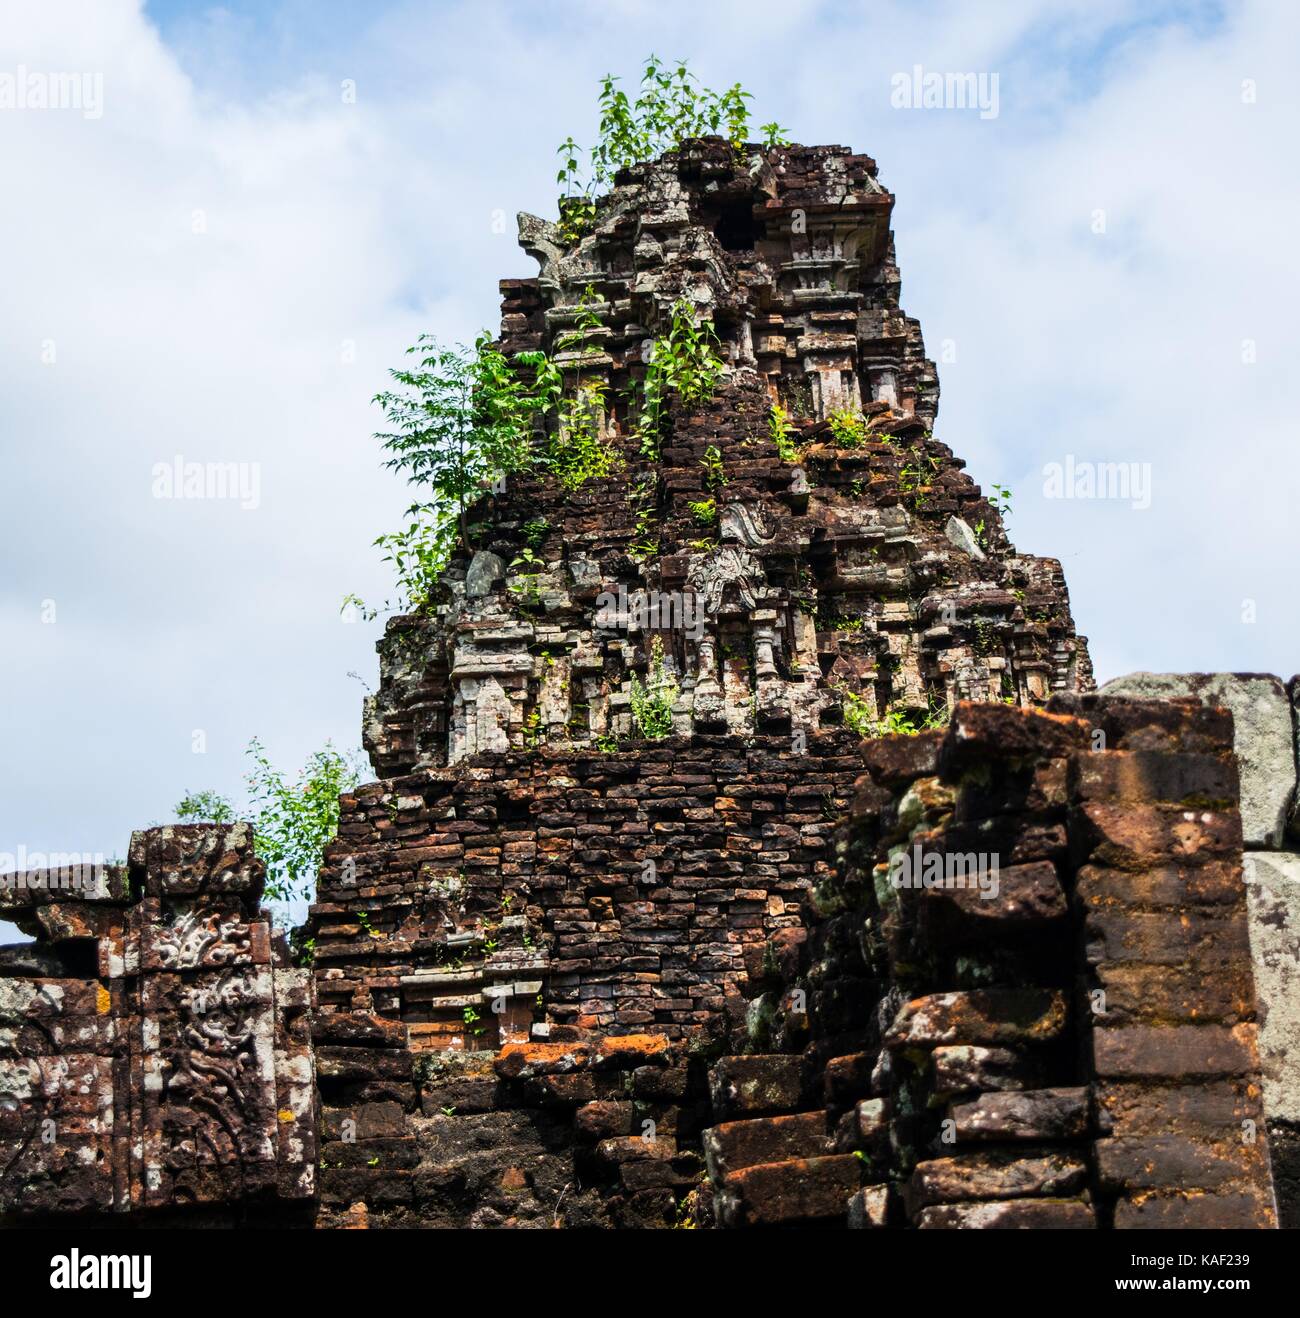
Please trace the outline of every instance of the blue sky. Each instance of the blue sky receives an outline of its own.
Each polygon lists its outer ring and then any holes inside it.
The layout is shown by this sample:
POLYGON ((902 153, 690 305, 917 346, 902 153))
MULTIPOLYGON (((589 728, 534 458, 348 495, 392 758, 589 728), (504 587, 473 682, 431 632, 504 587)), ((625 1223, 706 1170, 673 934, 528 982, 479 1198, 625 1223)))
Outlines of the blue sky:
POLYGON ((516 210, 553 214, 556 143, 591 140, 597 79, 609 69, 632 81, 646 53, 686 58, 709 85, 746 84, 759 122, 776 118, 801 142, 839 142, 874 155, 892 192, 906 311, 920 318, 943 388, 938 430, 984 485, 998 480, 1014 490, 1011 532, 1021 550, 1060 557, 1101 678, 1139 669, 1298 669, 1295 518, 1300 482, 1288 365, 1295 359, 1300 193, 1295 168, 1300 7, 1287 2, 1147 5, 1113 0, 924 4, 719 3, 668 3, 464 4, 11 0, 0 35, 0 68, 101 73, 104 113, 0 111, 0 141, 12 184, 0 214, 0 240, 11 262, 0 312, 0 430, 7 515, 0 668, 0 849, 124 851, 131 828, 165 820, 184 790, 208 786, 239 796, 246 744, 259 735, 277 762, 294 768, 326 740, 356 748, 363 683, 374 687, 377 626, 339 621, 344 593, 382 598, 388 581, 370 541, 396 522, 406 495, 379 464, 369 398, 420 331, 460 340, 497 321, 496 279, 534 272, 512 237, 516 210), (152 498, 151 469, 174 458, 258 464, 259 506, 152 498), (891 79, 914 67, 998 75, 999 113, 892 108, 891 79), (1043 467, 1066 459, 1150 464, 1151 504, 1046 498, 1043 467))

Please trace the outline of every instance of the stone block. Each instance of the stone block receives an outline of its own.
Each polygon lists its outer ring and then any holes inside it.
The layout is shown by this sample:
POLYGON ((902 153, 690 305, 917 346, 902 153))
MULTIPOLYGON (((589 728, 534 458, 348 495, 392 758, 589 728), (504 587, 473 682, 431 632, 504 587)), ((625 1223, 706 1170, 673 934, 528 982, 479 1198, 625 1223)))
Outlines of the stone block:
POLYGON ((1088 1173, 1087 1165, 1081 1155, 1069 1151, 1027 1147, 1022 1150, 966 1154, 920 1162, 915 1168, 905 1190, 905 1199, 911 1217, 931 1205, 971 1200, 1014 1199, 1030 1196, 1063 1197, 1084 1187, 1088 1173))
POLYGON ((1016 1092, 986 1093, 968 1102, 952 1104, 950 1114, 958 1140, 1069 1140, 1085 1136, 1089 1126, 1089 1096, 1086 1086, 1016 1092))
POLYGON ((1300 853, 1256 852, 1244 856, 1250 948, 1253 966, 1259 1029, 1259 1046, 1266 1110, 1270 1119, 1300 1123, 1300 853))
POLYGON ((763 1163, 731 1173, 714 1195, 720 1225, 727 1227, 753 1227, 845 1221, 851 1196, 860 1188, 861 1162, 851 1154, 763 1163))
POLYGON ((1095 1073, 1101 1078, 1165 1080, 1198 1077, 1205 1078, 1248 1075, 1259 1069, 1255 1027, 1252 1023, 1233 1026, 1206 1024, 1202 1025, 1093 1027, 1092 1038, 1095 1073))
POLYGON ((727 1118, 765 1115, 786 1112, 799 1106, 802 1094, 803 1066, 801 1057, 782 1055, 741 1055, 721 1058, 710 1071, 710 1089, 715 1116, 727 1118))
POLYGON ((1018 1229, 1093 1229, 1097 1227, 1096 1214, 1091 1205, 1079 1199, 1030 1198, 940 1205, 922 1210, 917 1216, 915 1225, 920 1229, 961 1229, 965 1230, 1018 1229))
POLYGON ((991 989, 928 995, 902 1005, 884 1039, 888 1047, 931 1047, 948 1044, 1003 1045, 1042 1043, 1058 1037, 1065 1027, 1068 1011, 1063 993, 1045 989, 991 989))
POLYGON ((1280 678, 1268 674, 1226 673, 1157 674, 1141 672, 1116 679, 1102 686, 1100 694, 1152 699, 1191 696, 1208 705, 1225 707, 1233 713, 1234 747, 1240 768, 1242 827, 1247 846, 1281 847, 1295 793, 1297 773, 1296 738, 1290 695, 1280 678))
POLYGON ((727 1122, 703 1131, 703 1143, 709 1174, 715 1181, 732 1172, 758 1164, 824 1155, 830 1151, 825 1112, 816 1112, 727 1122))

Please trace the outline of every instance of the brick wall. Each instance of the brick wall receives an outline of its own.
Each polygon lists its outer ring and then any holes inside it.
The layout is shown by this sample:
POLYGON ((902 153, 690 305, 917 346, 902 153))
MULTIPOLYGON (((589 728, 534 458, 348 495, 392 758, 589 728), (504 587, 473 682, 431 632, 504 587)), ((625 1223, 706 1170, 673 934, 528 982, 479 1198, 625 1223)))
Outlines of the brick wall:
POLYGON ((803 1208, 859 1226, 1264 1227, 1277 1225, 1262 1097, 1231 714, 1199 703, 1057 696, 1048 712, 959 704, 948 732, 866 744, 867 766, 839 844, 842 864, 818 898, 804 958, 774 995, 775 1037, 804 1060, 803 1110, 824 1109, 815 1146, 801 1145, 804 1158, 715 1173, 712 1190, 734 1221, 762 1220, 775 1185, 797 1221, 803 1208), (855 1156, 862 1187, 841 1205, 846 1153, 855 1156), (936 863, 973 881, 939 884, 936 863))

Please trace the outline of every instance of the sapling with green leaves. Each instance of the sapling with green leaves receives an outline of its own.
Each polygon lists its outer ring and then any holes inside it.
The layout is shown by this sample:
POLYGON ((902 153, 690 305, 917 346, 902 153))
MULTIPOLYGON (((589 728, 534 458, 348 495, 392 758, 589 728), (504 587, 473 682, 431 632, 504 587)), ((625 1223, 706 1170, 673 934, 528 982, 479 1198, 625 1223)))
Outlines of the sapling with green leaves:
POLYGON ((668 737, 672 731, 672 707, 679 693, 679 689, 666 664, 662 640, 657 636, 652 639, 647 679, 644 684, 634 675, 631 680, 629 698, 632 717, 641 735, 652 741, 668 737))
POLYGON ((866 420, 860 411, 849 408, 843 408, 830 413, 827 419, 833 439, 838 446, 846 448, 855 448, 865 443, 867 437, 866 420))
POLYGON ((358 775, 353 763, 330 744, 311 755, 295 781, 289 781, 270 761, 261 742, 254 737, 246 751, 254 765, 247 778, 254 819, 255 851, 267 866, 266 895, 275 901, 306 897, 321 864, 325 846, 337 835, 341 794, 357 786, 358 775))
MULTIPOLYGON (((718 93, 700 83, 684 59, 670 65, 651 54, 644 67, 634 99, 618 86, 620 79, 608 73, 601 79, 598 106, 600 114, 597 141, 588 154, 588 181, 580 182, 582 150, 570 135, 558 149, 562 164, 556 180, 565 188, 566 201, 576 197, 589 198, 610 184, 619 170, 656 157, 690 140, 708 136, 723 136, 738 153, 748 139, 750 120, 748 102, 754 98, 737 83, 718 93)), ((784 130, 775 120, 761 125, 762 143, 767 148, 789 144, 784 130)))
POLYGON ((229 799, 212 790, 205 789, 197 792, 187 792, 174 808, 177 820, 182 823, 203 823, 226 824, 235 822, 235 810, 229 799))
POLYGON ((643 457, 657 461, 668 395, 674 393, 688 406, 695 406, 712 398, 725 368, 719 349, 719 341, 711 322, 698 320, 690 301, 679 299, 669 313, 668 332, 653 341, 641 392, 641 403, 636 428, 643 457))
POLYGON ((778 455, 783 462, 793 464, 798 462, 800 457, 799 449, 793 438, 796 429, 790 411, 778 402, 774 402, 771 407, 768 420, 769 435, 776 447, 778 455))
POLYGON ((418 607, 427 602, 440 573, 456 549, 472 552, 468 510, 474 502, 506 476, 530 467, 535 460, 533 435, 550 399, 517 369, 516 363, 535 368, 541 364, 543 354, 521 353, 513 362, 498 350, 485 331, 470 350, 462 346, 441 346, 433 335, 423 335, 407 352, 416 359, 412 367, 389 371, 397 387, 377 394, 374 401, 382 406, 389 429, 376 434, 389 456, 384 465, 399 472, 425 496, 407 510, 411 521, 404 530, 380 537, 375 543, 386 550, 411 605, 418 607))

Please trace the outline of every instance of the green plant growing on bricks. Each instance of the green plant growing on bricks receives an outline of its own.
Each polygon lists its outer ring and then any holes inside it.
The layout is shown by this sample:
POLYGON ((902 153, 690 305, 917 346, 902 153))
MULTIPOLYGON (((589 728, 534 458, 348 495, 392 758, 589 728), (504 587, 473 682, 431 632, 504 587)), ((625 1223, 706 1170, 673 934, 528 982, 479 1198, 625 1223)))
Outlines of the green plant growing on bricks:
MULTIPOLYGON (((601 80, 598 98, 599 120, 596 144, 588 151, 588 179, 582 182, 582 149, 570 135, 556 150, 562 161, 555 180, 565 189, 560 204, 561 232, 570 243, 590 231, 595 217, 594 196, 609 185, 619 170, 677 148, 689 139, 722 135, 739 154, 750 132, 749 102, 754 98, 737 83, 719 93, 702 85, 684 60, 670 66, 652 54, 646 61, 634 100, 616 84, 621 80, 609 73, 601 80)), ((775 120, 759 126, 765 148, 789 144, 783 128, 775 120)))
POLYGON ((634 675, 631 680, 629 697, 632 717, 641 735, 650 740, 664 739, 672 733, 672 708, 680 690, 666 667, 662 640, 656 636, 651 644, 650 660, 645 685, 634 675))
POLYGON ((1012 510, 1012 493, 1009 488, 996 482, 992 482, 993 493, 989 498, 990 505, 1004 518, 1008 517, 1012 510))
POLYGON ((779 403, 773 403, 768 418, 769 435, 776 447, 779 458, 785 463, 794 464, 800 460, 800 451, 792 437, 796 430, 790 411, 779 403))
POLYGON ((668 333, 653 340, 642 387, 636 430, 642 456, 657 461, 668 395, 675 392, 686 406, 695 406, 712 398, 724 369, 716 333, 709 322, 697 322, 694 310, 688 301, 679 298, 670 311, 668 333))
MULTIPOLYGON (((259 739, 253 738, 246 751, 255 764, 246 778, 249 790, 248 814, 252 816, 255 853, 267 864, 266 896, 272 900, 286 900, 307 895, 322 861, 324 848, 337 835, 340 795, 355 787, 360 779, 354 764, 329 743, 311 756, 295 782, 290 782, 272 765, 259 739)), ((238 815, 231 801, 213 790, 188 792, 174 808, 178 822, 232 824, 238 815)))
MULTIPOLYGON (((616 448, 607 441, 604 431, 607 408, 607 386, 602 379, 579 379, 572 389, 565 388, 564 374, 552 358, 543 353, 521 354, 519 360, 534 368, 533 394, 541 419, 555 418, 546 443, 546 464, 566 491, 572 492, 590 480, 608 478, 623 461, 616 448)), ((588 332, 603 325, 595 306, 601 300, 589 284, 578 301, 573 328, 554 340, 557 353, 579 352, 582 356, 599 357, 599 350, 588 345, 588 332)))
POLYGON ((873 739, 888 735, 914 735, 946 725, 950 711, 946 705, 934 708, 918 723, 905 711, 895 708, 888 709, 882 718, 876 719, 870 700, 841 686, 837 688, 841 698, 844 723, 846 727, 860 737, 873 739))
MULTIPOLYGON (((417 360, 412 368, 389 371, 398 387, 375 395, 390 428, 376 435, 389 455, 384 465, 399 472, 428 495, 408 508, 409 524, 403 530, 380 536, 375 542, 395 566, 400 586, 412 608, 427 605, 439 575, 456 548, 472 552, 468 510, 484 489, 533 464, 533 431, 548 402, 483 333, 472 348, 440 346, 432 335, 424 335, 406 352, 417 360)), ((542 354, 519 354, 518 362, 538 367, 542 354)))
POLYGON ((846 448, 856 448, 865 443, 867 436, 866 421, 861 412, 848 409, 841 409, 831 413, 827 418, 833 439, 838 446, 846 448))
MULTIPOLYGON (((443 570, 457 549, 469 554, 474 549, 469 510, 475 502, 509 475, 543 464, 569 492, 592 479, 611 475, 622 459, 604 437, 605 387, 601 381, 582 381, 570 391, 565 388, 563 373, 548 354, 528 351, 508 360, 484 331, 471 349, 441 346, 428 334, 407 351, 418 358, 412 369, 389 371, 399 387, 376 395, 391 429, 376 434, 388 455, 385 466, 400 471, 424 496, 407 510, 408 526, 375 540, 395 569, 405 608, 416 612, 428 606, 443 570), (538 435, 547 436, 539 451, 538 435)), ((581 302, 576 330, 558 339, 555 347, 563 352, 584 340, 584 331, 601 323, 589 306, 595 295, 588 289, 581 302)), ((529 539, 545 536, 545 522, 532 522, 524 530, 529 539)), ((353 595, 343 602, 359 606, 368 617, 375 614, 353 595)))

